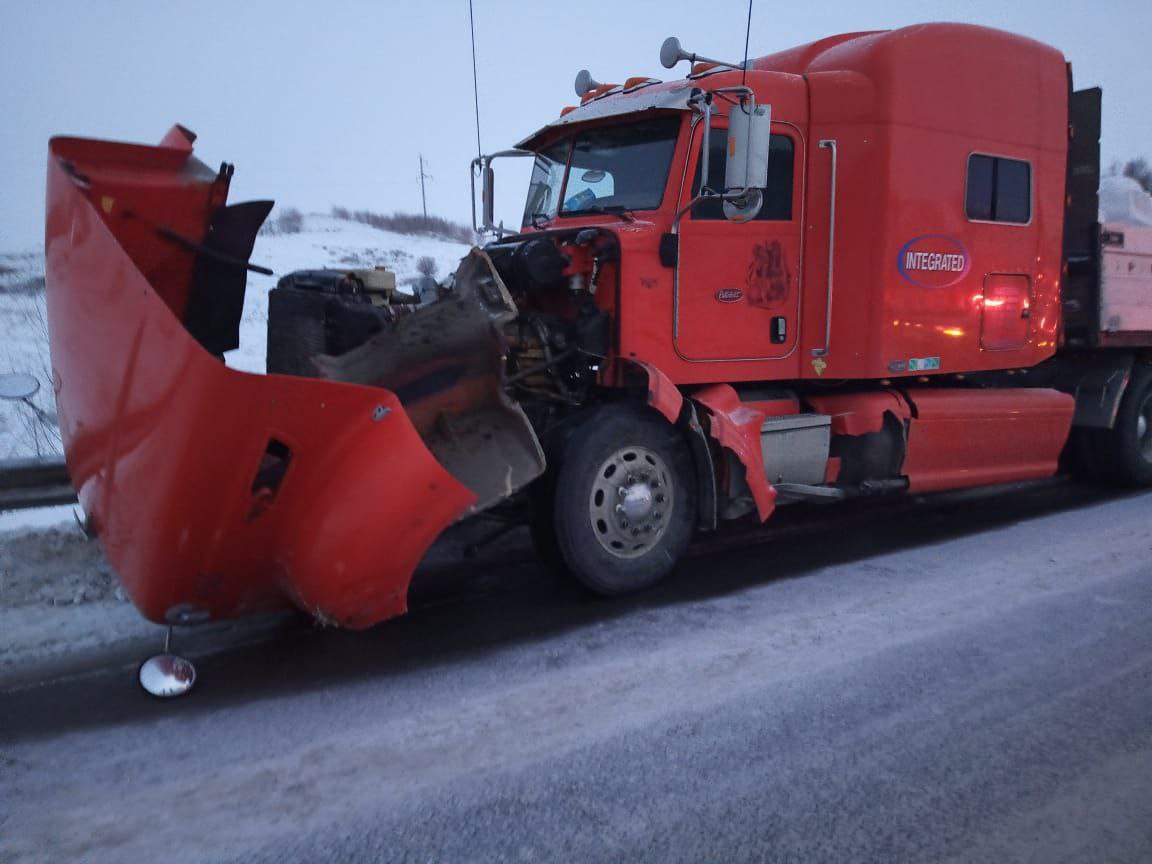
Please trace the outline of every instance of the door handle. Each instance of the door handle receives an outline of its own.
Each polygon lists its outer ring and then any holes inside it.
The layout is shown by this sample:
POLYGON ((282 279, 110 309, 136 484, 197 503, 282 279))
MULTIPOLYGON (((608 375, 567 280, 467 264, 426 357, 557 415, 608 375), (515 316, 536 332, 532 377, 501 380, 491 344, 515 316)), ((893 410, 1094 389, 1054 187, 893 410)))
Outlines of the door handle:
POLYGON ((770 341, 774 344, 784 344, 787 340, 787 319, 783 316, 775 316, 771 319, 770 330, 770 341))

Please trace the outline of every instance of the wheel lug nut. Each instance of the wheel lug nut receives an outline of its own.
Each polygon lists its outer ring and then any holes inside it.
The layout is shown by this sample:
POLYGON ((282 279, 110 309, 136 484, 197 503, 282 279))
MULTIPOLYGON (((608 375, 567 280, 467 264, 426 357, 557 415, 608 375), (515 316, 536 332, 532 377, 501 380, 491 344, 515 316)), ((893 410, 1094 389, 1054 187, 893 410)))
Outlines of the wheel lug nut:
POLYGON ((652 515, 653 519, 660 519, 662 515, 660 511, 655 511, 652 515))
POLYGON ((628 491, 626 487, 620 486, 618 489, 618 497, 622 498, 626 496, 628 491))
POLYGON ((626 520, 622 520, 620 524, 622 529, 627 529, 629 526, 629 522, 626 520))
POLYGON ((632 528, 631 532, 634 537, 639 536, 640 532, 641 531, 637 528, 632 528))
POLYGON ((659 494, 655 496, 655 501, 658 503, 664 503, 665 499, 665 497, 663 494, 659 494))
POLYGON ((622 504, 617 504, 615 507, 615 511, 618 513, 622 513, 624 512, 624 508, 622 504))

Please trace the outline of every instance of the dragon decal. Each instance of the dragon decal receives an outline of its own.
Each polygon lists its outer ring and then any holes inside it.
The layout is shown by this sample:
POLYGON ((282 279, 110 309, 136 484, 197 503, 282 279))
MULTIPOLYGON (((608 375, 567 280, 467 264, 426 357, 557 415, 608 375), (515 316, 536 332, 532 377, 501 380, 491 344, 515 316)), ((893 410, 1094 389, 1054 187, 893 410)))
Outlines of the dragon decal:
POLYGON ((748 266, 746 281, 748 302, 753 305, 770 309, 782 306, 788 298, 791 290, 791 275, 782 244, 778 239, 766 242, 754 244, 752 258, 748 266))

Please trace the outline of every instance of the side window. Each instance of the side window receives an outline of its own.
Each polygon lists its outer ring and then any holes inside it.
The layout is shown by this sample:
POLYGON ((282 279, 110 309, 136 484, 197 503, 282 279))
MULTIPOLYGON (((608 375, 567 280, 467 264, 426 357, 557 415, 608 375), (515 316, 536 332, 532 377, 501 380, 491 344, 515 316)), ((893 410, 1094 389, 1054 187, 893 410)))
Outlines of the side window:
MULTIPOLYGON (((768 178, 764 204, 756 220, 788 221, 792 219, 793 201, 794 144, 792 138, 782 134, 771 134, 769 148, 768 178)), ((709 187, 715 191, 722 191, 724 183, 727 130, 712 128, 709 145, 709 187)), ((716 199, 701 201, 692 207, 691 215, 694 220, 724 220, 721 200, 716 199)), ((692 187, 693 194, 699 187, 702 160, 698 160, 692 187)))
POLYGON ((966 191, 966 215, 969 220, 1002 222, 1021 224, 1029 222, 1031 217, 1031 165, 1025 161, 979 154, 971 154, 968 160, 966 191))

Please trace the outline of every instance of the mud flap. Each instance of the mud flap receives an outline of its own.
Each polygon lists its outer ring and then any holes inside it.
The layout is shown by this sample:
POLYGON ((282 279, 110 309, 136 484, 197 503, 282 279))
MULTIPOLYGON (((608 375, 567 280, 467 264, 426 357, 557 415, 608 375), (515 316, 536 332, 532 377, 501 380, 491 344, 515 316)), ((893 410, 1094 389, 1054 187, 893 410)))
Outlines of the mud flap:
POLYGON ((767 520, 774 511, 777 493, 767 480, 760 441, 761 426, 765 417, 764 413, 742 403, 733 387, 724 383, 705 387, 691 394, 691 399, 706 411, 710 419, 709 432, 719 445, 731 452, 745 469, 745 478, 761 521, 767 520))

